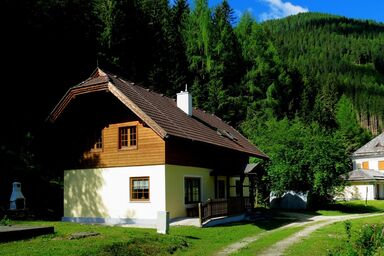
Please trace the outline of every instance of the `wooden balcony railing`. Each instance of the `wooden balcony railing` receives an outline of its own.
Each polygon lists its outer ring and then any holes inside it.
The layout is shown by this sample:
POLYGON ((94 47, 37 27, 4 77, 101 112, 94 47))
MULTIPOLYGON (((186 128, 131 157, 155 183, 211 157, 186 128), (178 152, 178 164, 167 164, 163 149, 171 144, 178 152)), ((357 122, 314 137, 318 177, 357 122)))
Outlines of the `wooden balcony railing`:
POLYGON ((238 198, 240 197, 232 197, 234 198, 222 199, 211 199, 206 202, 200 203, 198 205, 198 210, 200 222, 201 224, 212 218, 219 217, 235 215, 244 213, 248 207, 250 209, 249 197, 238 198))

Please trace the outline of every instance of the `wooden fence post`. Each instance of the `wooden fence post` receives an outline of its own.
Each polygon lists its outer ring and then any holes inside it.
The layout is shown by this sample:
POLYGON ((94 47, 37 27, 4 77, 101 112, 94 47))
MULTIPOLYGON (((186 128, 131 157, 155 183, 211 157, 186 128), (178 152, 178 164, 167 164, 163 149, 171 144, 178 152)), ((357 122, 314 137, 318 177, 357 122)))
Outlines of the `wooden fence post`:
POLYGON ((202 207, 201 203, 198 203, 198 207, 199 221, 200 227, 202 227, 202 209, 201 205, 202 207))

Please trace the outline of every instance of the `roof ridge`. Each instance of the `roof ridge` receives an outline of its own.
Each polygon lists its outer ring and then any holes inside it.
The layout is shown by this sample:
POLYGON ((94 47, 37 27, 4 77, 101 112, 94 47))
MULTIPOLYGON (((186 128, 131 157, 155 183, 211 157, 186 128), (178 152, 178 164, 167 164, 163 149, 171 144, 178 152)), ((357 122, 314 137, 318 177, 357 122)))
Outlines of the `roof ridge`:
MULTIPOLYGON (((170 118, 148 100, 144 97, 135 89, 133 85, 129 84, 130 83, 129 82, 121 78, 117 77, 115 78, 125 83, 130 85, 133 91, 141 98, 155 109, 165 118, 178 130, 182 133, 186 135, 186 137, 190 138, 190 137, 184 130, 180 129, 179 128, 170 118)), ((166 96, 161 96, 167 98, 171 100, 172 99, 166 96)), ((144 90, 146 90, 147 89, 141 86, 140 87, 144 90)), ((160 94, 153 91, 152 92, 159 95, 160 96, 160 94)), ((148 92, 150 92, 149 90, 148 92)))
POLYGON ((383 139, 384 137, 384 132, 376 136, 353 152, 352 156, 357 156, 365 154, 375 153, 377 153, 375 154, 384 152, 383 147, 377 146, 383 139))

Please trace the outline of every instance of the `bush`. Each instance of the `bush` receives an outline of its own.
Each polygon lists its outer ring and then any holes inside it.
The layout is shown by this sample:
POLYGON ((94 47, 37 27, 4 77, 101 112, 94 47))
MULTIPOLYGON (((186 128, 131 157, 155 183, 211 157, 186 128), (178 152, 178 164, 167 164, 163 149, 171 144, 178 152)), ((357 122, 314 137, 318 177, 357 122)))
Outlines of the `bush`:
POLYGON ((0 226, 10 226, 11 224, 11 220, 6 216, 8 215, 4 215, 4 216, 0 221, 0 226))
POLYGON ((333 256, 342 256, 346 255, 350 256, 355 255, 362 255, 366 256, 377 255, 384 245, 384 224, 380 225, 375 224, 371 225, 365 224, 357 233, 356 240, 351 240, 352 234, 351 232, 352 228, 350 221, 344 222, 345 226, 345 230, 347 235, 347 239, 343 245, 328 252, 328 255, 333 256))

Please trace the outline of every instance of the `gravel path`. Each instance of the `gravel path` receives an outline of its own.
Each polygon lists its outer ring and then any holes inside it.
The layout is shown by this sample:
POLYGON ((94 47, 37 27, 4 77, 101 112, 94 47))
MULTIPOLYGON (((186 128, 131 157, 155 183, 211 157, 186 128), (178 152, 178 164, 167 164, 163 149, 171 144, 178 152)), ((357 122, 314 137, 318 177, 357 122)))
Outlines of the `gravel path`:
POLYGON ((314 231, 322 227, 336 222, 353 219, 383 215, 382 213, 370 214, 358 214, 338 216, 313 216, 304 214, 296 213, 288 213, 288 212, 284 214, 288 216, 286 217, 296 218, 297 221, 273 230, 264 232, 264 233, 255 236, 247 237, 235 243, 230 245, 217 253, 216 255, 219 256, 229 255, 237 251, 251 243, 266 235, 270 234, 289 227, 309 225, 302 230, 285 239, 281 240, 264 251, 258 254, 264 256, 274 256, 283 255, 284 251, 293 244, 300 241, 314 231))

